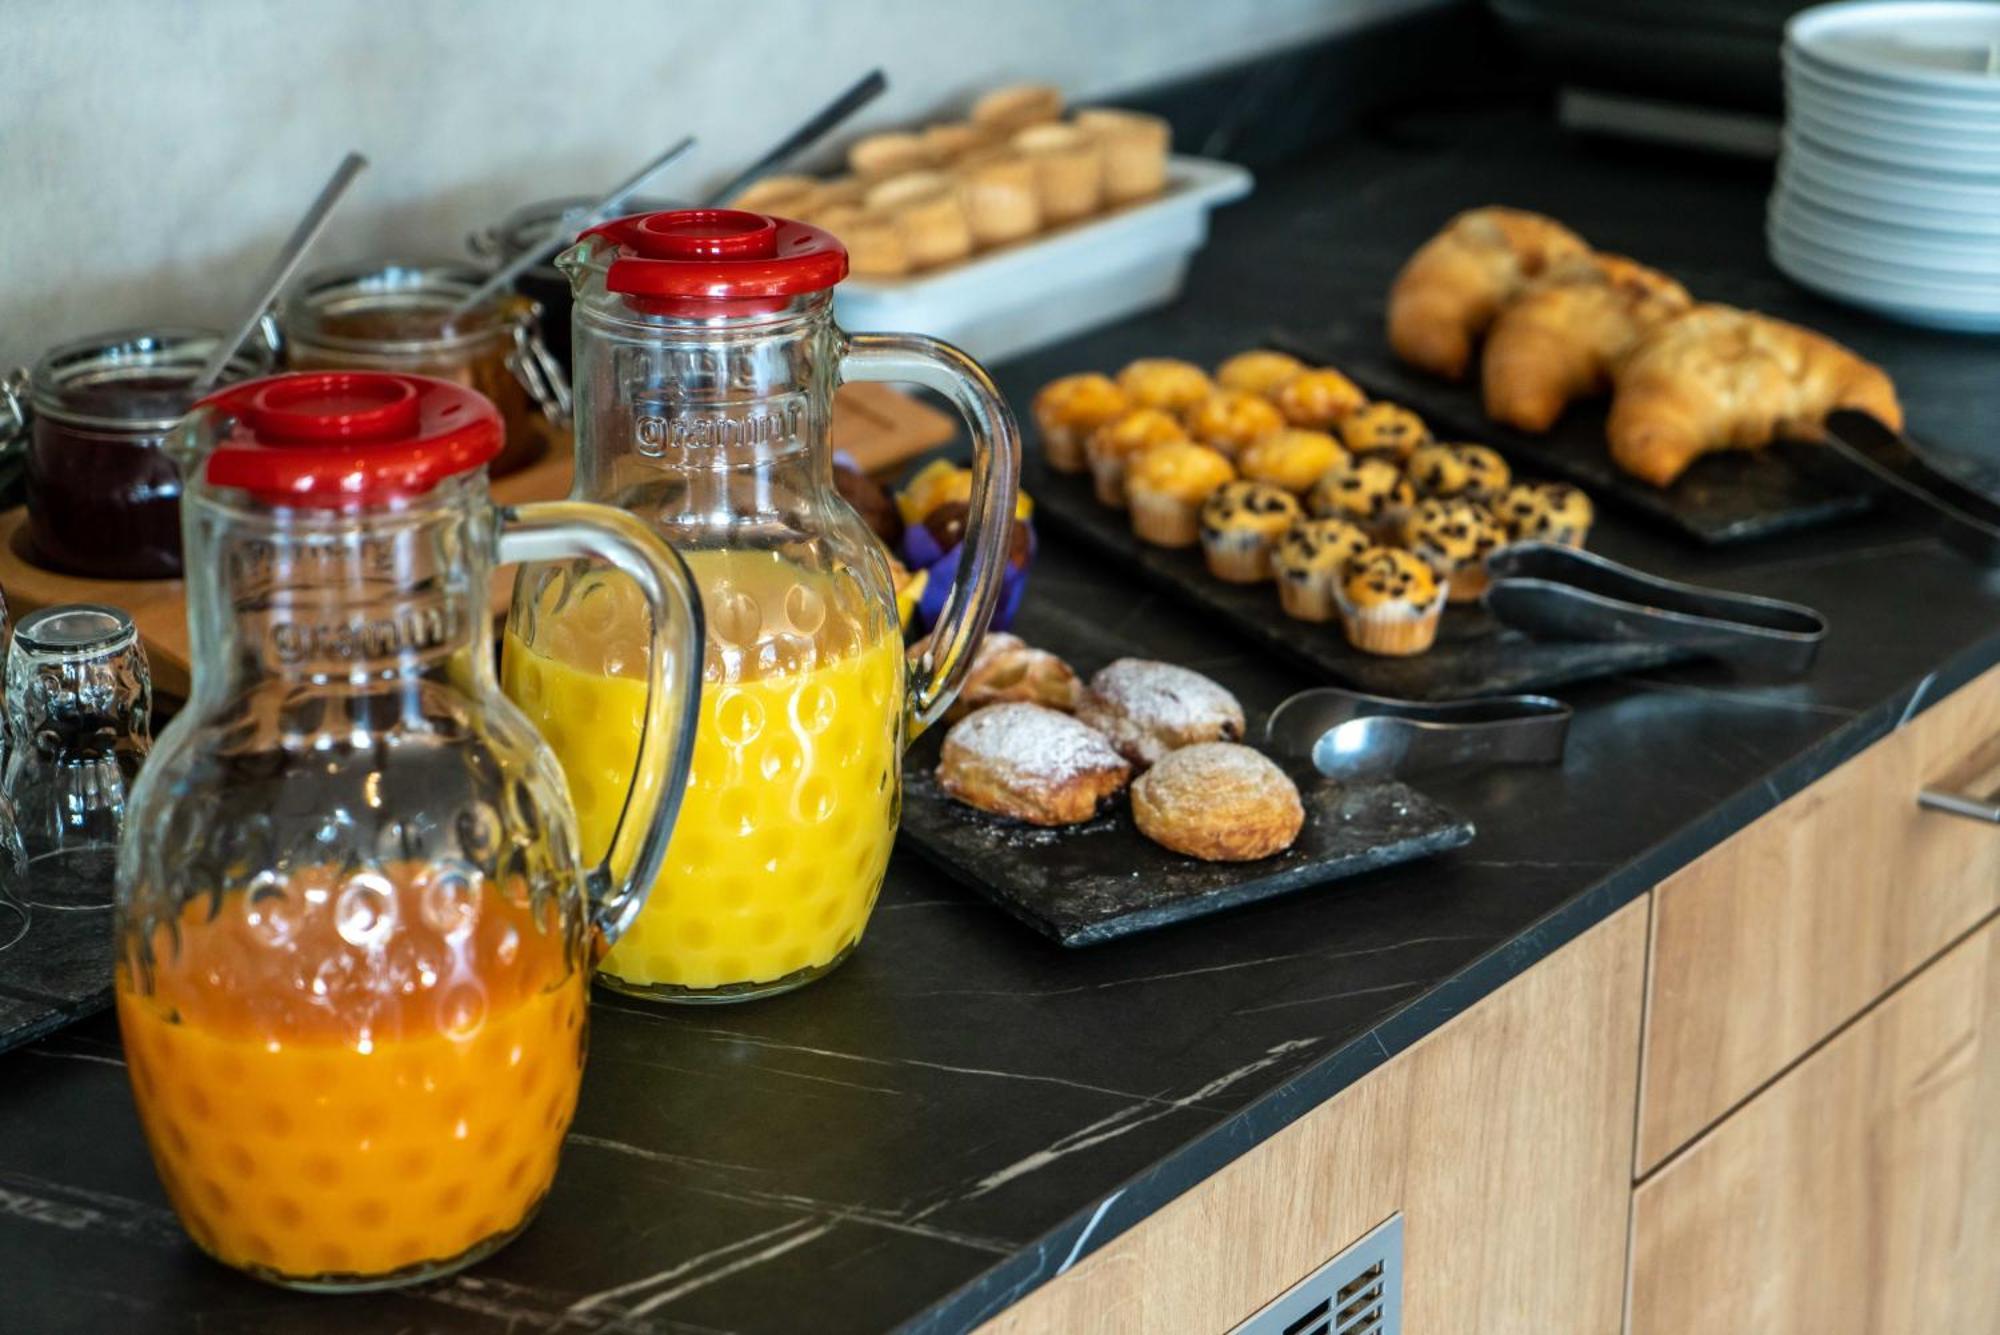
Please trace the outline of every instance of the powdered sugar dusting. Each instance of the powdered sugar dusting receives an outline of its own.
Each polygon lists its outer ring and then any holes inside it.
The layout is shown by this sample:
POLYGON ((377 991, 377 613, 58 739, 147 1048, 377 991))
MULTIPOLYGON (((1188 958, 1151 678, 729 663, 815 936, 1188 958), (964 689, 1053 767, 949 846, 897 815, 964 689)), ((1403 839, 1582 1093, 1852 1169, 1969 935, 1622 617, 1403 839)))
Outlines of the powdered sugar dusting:
POLYGON ((1213 680, 1180 665, 1125 657, 1110 664, 1093 677, 1089 687, 1094 694, 1142 727, 1179 731, 1220 723, 1232 723, 1239 734, 1243 724, 1242 709, 1232 694, 1213 680))
POLYGON ((1103 735, 1066 714, 1032 703, 1011 702, 985 706, 952 726, 943 743, 948 753, 954 747, 1020 781, 1057 784, 1104 769, 1124 769, 1126 763, 1103 735))
POLYGON ((1278 765, 1258 751, 1241 744, 1214 742, 1181 747, 1157 763, 1138 782, 1156 806, 1186 810, 1225 808, 1236 802, 1292 792, 1291 803, 1298 804, 1295 786, 1278 765))

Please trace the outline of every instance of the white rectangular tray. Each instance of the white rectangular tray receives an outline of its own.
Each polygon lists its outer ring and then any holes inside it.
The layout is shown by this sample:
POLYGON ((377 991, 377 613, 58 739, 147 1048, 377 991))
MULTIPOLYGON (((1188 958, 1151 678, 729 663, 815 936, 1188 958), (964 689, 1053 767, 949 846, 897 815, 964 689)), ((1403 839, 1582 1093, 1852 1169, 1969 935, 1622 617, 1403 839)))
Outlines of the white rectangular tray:
POLYGON ((836 289, 836 318, 847 330, 920 332, 950 341, 982 361, 993 361, 1035 349, 1105 323, 1167 303, 1179 294, 1189 259, 1206 239, 1209 210, 1250 193, 1251 173, 1232 163, 1177 155, 1169 160, 1167 189, 1160 196, 1101 215, 932 273, 897 279, 850 278, 836 289))

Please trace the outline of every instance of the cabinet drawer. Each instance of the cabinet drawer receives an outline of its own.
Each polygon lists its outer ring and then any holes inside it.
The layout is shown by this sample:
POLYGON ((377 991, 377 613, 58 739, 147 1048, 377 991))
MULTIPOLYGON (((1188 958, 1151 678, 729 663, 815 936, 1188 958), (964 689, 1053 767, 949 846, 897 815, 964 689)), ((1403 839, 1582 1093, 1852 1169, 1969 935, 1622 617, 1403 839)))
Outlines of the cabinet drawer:
POLYGON ((1919 807, 1916 796, 2000 738, 2000 668, 1967 685, 1663 882, 1656 890, 1636 1162, 1641 1177, 1992 911, 2000 899, 2000 827, 1919 807))
POLYGON ((2000 1330, 2000 962, 2000 925, 1990 921, 1698 1141, 1638 1188, 1634 1202, 1629 1335, 1681 1335, 1693 1331, 1753 1331, 1760 1335, 1986 1335, 2000 1330))

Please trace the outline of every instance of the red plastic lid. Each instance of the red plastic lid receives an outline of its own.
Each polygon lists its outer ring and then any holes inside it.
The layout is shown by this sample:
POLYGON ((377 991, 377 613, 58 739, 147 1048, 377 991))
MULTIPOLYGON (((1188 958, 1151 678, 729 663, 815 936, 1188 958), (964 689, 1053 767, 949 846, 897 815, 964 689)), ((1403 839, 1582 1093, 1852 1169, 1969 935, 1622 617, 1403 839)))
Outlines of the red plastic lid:
POLYGON ((466 387, 431 378, 384 372, 312 372, 280 375, 232 386, 201 401, 233 423, 207 459, 206 480, 213 486, 241 489, 268 503, 305 507, 333 507, 384 502, 423 495, 447 478, 479 469, 499 453, 505 436, 501 416, 489 399, 466 387))
POLYGON ((619 246, 606 275, 607 290, 640 299, 645 308, 667 314, 704 315, 754 314, 781 308, 794 296, 830 289, 846 276, 849 264, 844 246, 832 234, 800 222, 747 211, 720 209, 689 209, 633 215, 588 230, 584 236, 602 236, 619 246))

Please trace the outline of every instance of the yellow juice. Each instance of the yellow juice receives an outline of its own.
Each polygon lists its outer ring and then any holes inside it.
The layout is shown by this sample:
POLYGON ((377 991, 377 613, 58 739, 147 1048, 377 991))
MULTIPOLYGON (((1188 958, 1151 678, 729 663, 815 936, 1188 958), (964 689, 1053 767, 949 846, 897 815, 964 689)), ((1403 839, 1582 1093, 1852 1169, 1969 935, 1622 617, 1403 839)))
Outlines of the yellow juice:
MULTIPOLYGON (((637 920, 599 967, 614 984, 706 990, 761 985, 834 963, 859 937, 879 892, 899 814, 904 654, 889 613, 835 620, 857 602, 853 591, 768 561, 754 564, 725 557, 691 561, 704 587, 711 641, 691 770, 665 866, 637 920)), ((531 650, 510 631, 504 643, 502 676, 506 691, 539 727, 568 778, 586 859, 602 857, 631 782, 645 701, 646 683, 633 674, 578 667, 573 659, 602 666, 608 655, 574 626, 531 650)))

